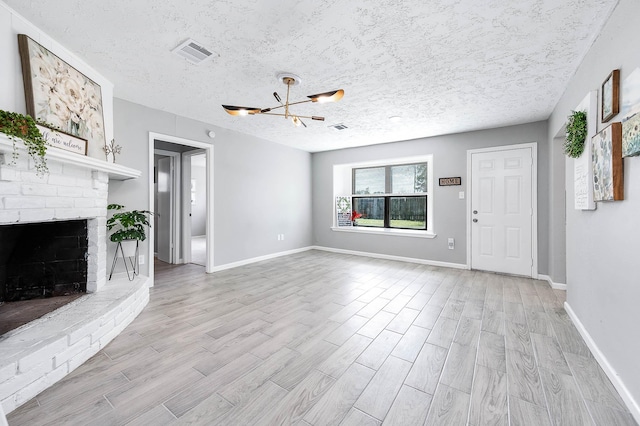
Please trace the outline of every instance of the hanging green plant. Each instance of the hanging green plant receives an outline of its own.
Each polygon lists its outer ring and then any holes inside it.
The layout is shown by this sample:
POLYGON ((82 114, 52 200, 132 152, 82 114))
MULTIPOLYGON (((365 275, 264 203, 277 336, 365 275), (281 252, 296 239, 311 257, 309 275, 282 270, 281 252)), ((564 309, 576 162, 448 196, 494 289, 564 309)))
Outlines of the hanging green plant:
POLYGON ((587 134, 587 115, 585 111, 573 111, 571 115, 568 118, 566 129, 566 140, 564 144, 564 150, 566 155, 572 158, 578 158, 583 153, 585 141, 587 134))
POLYGON ((17 113, 0 110, 0 132, 6 134, 13 143, 13 155, 11 164, 14 164, 18 157, 18 151, 16 145, 17 138, 22 140, 27 149, 28 154, 32 157, 35 163, 36 173, 39 175, 45 175, 48 171, 45 157, 47 145, 41 134, 40 130, 36 127, 36 123, 31 116, 17 113))

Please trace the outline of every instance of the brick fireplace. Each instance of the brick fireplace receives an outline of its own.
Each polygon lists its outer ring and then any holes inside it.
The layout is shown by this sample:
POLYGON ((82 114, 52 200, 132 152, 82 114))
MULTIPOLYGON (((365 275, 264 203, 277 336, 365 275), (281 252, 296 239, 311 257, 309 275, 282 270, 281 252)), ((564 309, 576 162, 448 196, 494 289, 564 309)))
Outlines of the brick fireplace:
POLYGON ((0 233, 0 279, 7 281, 10 275, 22 293, 10 297, 21 298, 32 295, 65 293, 86 290, 86 295, 41 318, 0 336, 0 403, 5 413, 9 413, 64 377, 100 350, 121 332, 147 306, 149 295, 149 278, 140 276, 132 282, 117 279, 107 282, 106 274, 107 256, 106 206, 110 180, 123 180, 140 177, 139 171, 93 158, 51 148, 47 152, 48 175, 37 176, 32 162, 20 142, 16 142, 20 151, 16 163, 12 165, 13 142, 0 133, 0 227, 4 234, 0 233), (17 249, 28 257, 17 271, 2 268, 3 249, 12 241, 22 245, 26 240, 45 247, 48 259, 34 260, 30 249, 21 246, 17 249), (57 230, 79 226, 79 235, 45 235, 43 229, 57 230), (45 273, 36 279, 30 279, 37 268, 45 273), (80 254, 78 258, 61 260, 60 256, 80 254), (51 280, 56 274, 61 280, 43 283, 40 279, 51 280), (34 226, 35 231, 24 231, 34 226), (58 243, 49 244, 58 237, 58 243))

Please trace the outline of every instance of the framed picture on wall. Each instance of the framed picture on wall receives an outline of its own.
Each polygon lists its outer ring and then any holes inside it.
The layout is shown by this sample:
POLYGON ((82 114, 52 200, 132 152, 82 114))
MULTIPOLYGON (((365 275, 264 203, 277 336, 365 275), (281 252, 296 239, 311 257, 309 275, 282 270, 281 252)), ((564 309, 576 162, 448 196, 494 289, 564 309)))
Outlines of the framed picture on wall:
POLYGON ((619 70, 613 70, 612 72, 602 84, 601 99, 602 123, 607 122, 619 112, 619 85, 620 87, 619 79, 620 74, 619 70))
POLYGON ((102 153, 102 149, 106 142, 105 135, 101 87, 96 83, 41 45, 24 34, 18 34, 18 43, 22 66, 27 111, 38 123, 88 141, 89 148, 84 150, 91 152, 91 147, 95 147, 93 151, 102 153))
POLYGON ((622 124, 617 122, 610 125, 597 134, 592 139, 592 157, 594 189, 594 201, 616 201, 624 199, 623 158, 622 157, 622 124))

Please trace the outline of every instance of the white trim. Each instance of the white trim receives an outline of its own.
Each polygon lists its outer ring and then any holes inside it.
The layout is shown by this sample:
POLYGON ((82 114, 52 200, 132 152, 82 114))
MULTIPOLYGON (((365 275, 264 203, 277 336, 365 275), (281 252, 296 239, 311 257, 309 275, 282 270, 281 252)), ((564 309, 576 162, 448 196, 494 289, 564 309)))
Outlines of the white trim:
POLYGON ((638 423, 640 423, 640 405, 633 397, 620 377, 604 355, 570 306, 568 302, 564 302, 564 307, 570 318, 586 343, 596 360, 616 389, 625 403, 631 414, 638 423))
MULTIPOLYGON (((164 134, 149 132, 148 138, 148 147, 149 157, 148 159, 149 171, 148 177, 149 181, 149 209, 153 212, 154 201, 153 180, 154 141, 157 139, 162 141, 204 149, 206 154, 206 201, 207 205, 206 222, 206 265, 205 270, 208 274, 214 272, 214 237, 213 239, 214 228, 214 146, 211 144, 164 134)), ((147 254, 149 259, 149 276, 154 283, 154 272, 153 257, 148 255, 153 252, 154 239, 153 232, 151 232, 147 254)))
POLYGON ((257 257, 246 259, 239 261, 221 265, 215 266, 213 272, 217 272, 238 267, 243 266, 254 263, 272 259, 293 254, 295 254, 311 250, 314 248, 312 247, 302 247, 304 248, 295 249, 287 251, 279 252, 257 257))
POLYGON ((567 284, 563 283, 558 283, 554 282, 550 276, 542 274, 538 274, 538 279, 541 280, 546 280, 549 284, 552 289, 561 290, 567 291, 567 284))
POLYGON ((467 181, 466 185, 467 193, 467 219, 466 223, 467 243, 467 269, 471 269, 471 221, 472 181, 471 158, 472 154, 491 152, 504 151, 525 148, 531 148, 532 154, 532 252, 532 257, 533 263, 531 271, 531 278, 538 279, 538 233, 537 224, 538 220, 537 197, 538 188, 537 175, 537 142, 526 143, 467 150, 467 181))
MULTIPOLYGON (((352 171, 356 168, 391 166, 407 164, 423 163, 427 163, 427 192, 412 195, 427 195, 427 229, 433 234, 435 219, 434 221, 435 214, 434 203, 436 203, 434 195, 434 158, 433 154, 425 154, 407 157, 388 158, 377 160, 339 164, 334 164, 332 173, 333 195, 332 201, 333 209, 333 217, 332 221, 333 227, 337 227, 337 219, 335 201, 336 197, 343 196, 351 198, 359 194, 352 194, 353 176, 352 171)), ((375 194, 375 196, 383 196, 400 195, 402 194, 375 194)))
POLYGON ((438 235, 431 232, 422 230, 399 229, 385 228, 359 227, 360 226, 352 227, 334 227, 330 227, 332 231, 341 232, 364 233, 368 234, 385 235, 405 237, 424 238, 433 239, 438 235))
POLYGON ((354 251, 320 246, 313 246, 308 249, 312 249, 330 252, 344 254, 375 258, 413 263, 421 264, 425 265, 443 267, 455 269, 468 269, 467 265, 461 264, 437 261, 389 255, 367 252, 354 251))

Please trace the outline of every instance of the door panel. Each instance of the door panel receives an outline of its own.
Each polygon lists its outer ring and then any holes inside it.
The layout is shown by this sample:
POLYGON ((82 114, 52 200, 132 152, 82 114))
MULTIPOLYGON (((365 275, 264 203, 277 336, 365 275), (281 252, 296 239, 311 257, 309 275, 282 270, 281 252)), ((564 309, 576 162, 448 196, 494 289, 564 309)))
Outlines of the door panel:
POLYGON ((533 240, 532 207, 532 147, 477 153, 471 153, 472 210, 471 219, 471 267, 475 269, 529 276, 532 276, 532 244, 533 240))
POLYGON ((157 191, 157 209, 156 213, 157 219, 157 256, 159 260, 168 263, 172 263, 172 232, 171 227, 172 219, 171 215, 172 207, 172 188, 173 182, 171 157, 164 157, 158 160, 157 171, 158 190, 157 191))

